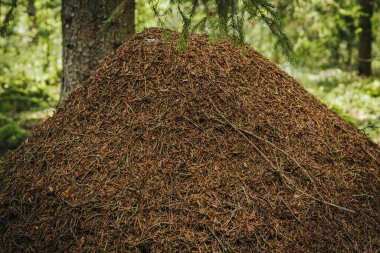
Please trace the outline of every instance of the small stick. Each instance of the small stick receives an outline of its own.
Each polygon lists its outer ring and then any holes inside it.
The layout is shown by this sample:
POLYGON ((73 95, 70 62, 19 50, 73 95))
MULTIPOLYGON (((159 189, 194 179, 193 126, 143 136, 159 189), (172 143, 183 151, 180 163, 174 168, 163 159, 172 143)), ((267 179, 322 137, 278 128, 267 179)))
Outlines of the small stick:
POLYGON ((222 242, 218 237, 214 231, 207 225, 206 226, 208 229, 212 234, 215 238, 222 249, 222 252, 228 252, 228 251, 222 242))
POLYGON ((291 209, 284 199, 281 197, 280 198, 285 205, 291 213, 296 220, 300 223, 301 223, 301 221, 295 214, 291 209))

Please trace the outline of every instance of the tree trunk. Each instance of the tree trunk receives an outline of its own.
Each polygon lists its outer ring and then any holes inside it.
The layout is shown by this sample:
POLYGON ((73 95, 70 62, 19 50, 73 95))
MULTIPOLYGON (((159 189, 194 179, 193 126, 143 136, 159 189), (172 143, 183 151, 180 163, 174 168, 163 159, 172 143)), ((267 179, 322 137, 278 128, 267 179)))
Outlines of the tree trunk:
POLYGON ((36 16, 36 13, 35 0, 28 0, 27 5, 27 12, 28 16, 32 17, 36 16))
POLYGON ((347 67, 350 67, 352 63, 352 56, 355 40, 355 33, 356 29, 355 25, 354 20, 352 17, 347 15, 348 16, 344 16, 345 23, 347 28, 346 42, 347 56, 346 63, 347 67))
POLYGON ((102 26, 102 22, 108 18, 122 0, 62 0, 62 21, 63 43, 63 73, 60 103, 66 99, 69 93, 75 89, 80 83, 87 79, 93 70, 101 63, 102 59, 111 53, 134 34, 134 18, 135 0, 129 0, 125 10, 121 16, 102 34, 98 33, 102 26))
POLYGON ((371 19, 373 12, 373 0, 359 0, 361 8, 362 14, 359 21, 359 26, 361 30, 359 37, 359 49, 358 70, 360 75, 369 76, 372 74, 372 70, 371 66, 372 60, 371 61, 372 47, 372 39, 373 41, 371 19))

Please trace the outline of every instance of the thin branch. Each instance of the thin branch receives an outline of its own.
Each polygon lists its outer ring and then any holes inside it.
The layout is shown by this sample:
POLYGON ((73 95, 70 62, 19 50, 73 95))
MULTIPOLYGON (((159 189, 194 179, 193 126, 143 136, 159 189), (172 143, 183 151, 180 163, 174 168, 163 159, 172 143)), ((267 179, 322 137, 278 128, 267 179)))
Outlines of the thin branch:
POLYGON ((295 190, 308 197, 316 201, 336 208, 339 209, 353 213, 355 213, 356 212, 352 210, 324 200, 316 197, 306 192, 298 187, 295 182, 285 175, 282 170, 274 165, 270 160, 247 136, 243 131, 234 124, 227 119, 224 115, 217 107, 210 97, 209 101, 222 118, 227 122, 223 122, 233 128, 236 131, 253 146, 256 151, 263 157, 272 168, 276 171, 291 185, 292 185, 295 190))

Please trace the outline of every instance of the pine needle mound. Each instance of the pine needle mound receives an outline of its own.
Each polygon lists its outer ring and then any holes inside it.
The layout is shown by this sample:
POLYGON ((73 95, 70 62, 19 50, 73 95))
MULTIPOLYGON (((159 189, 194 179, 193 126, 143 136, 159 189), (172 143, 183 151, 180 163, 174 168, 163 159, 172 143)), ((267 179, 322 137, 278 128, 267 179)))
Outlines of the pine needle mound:
POLYGON ((305 90, 292 78, 253 49, 234 47, 229 40, 209 45, 207 35, 193 35, 185 52, 177 52, 176 45, 177 32, 170 32, 168 40, 161 29, 148 29, 134 37, 106 59, 84 84, 71 94, 66 104, 40 126, 26 142, 12 154, 1 177, 0 236, 1 249, 7 252, 97 252, 101 251, 112 252, 377 252, 380 248, 380 149, 361 132, 340 118, 305 90))

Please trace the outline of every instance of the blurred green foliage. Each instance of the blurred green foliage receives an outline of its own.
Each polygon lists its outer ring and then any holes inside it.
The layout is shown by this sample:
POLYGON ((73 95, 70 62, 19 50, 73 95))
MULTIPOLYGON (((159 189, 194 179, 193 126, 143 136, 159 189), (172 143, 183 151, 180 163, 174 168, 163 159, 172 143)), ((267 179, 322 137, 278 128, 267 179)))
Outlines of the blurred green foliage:
MULTIPOLYGON (((247 23, 244 30, 246 41, 263 54, 280 65, 297 79, 308 90, 348 121, 355 125, 376 142, 380 142, 380 32, 380 20, 379 1, 372 19, 374 35, 373 48, 373 64, 375 76, 371 78, 362 78, 355 74, 357 60, 358 20, 361 13, 356 0, 311 0, 305 1, 283 0, 272 0, 280 9, 281 27, 290 40, 298 61, 291 67, 275 47, 275 39, 266 25, 258 20, 254 23, 247 23)), ((58 100, 61 68, 61 49, 62 45, 60 13, 60 0, 35 0, 36 16, 29 16, 26 10, 27 0, 19 0, 19 4, 6 32, 6 38, 0 38, 0 162, 9 150, 16 148, 28 135, 34 126, 52 114, 58 100)), ((159 24, 148 1, 136 0, 136 31, 140 32, 146 27, 158 26, 159 24)), ((168 8, 171 0, 160 0, 157 5, 164 15, 162 18, 168 28, 179 31, 182 27, 182 20, 176 8, 168 8)), ((13 0, 0 0, 0 19, 1 21, 13 0)), ((201 20, 201 16, 195 18, 201 20)))
MULTIPOLYGON (((20 1, 6 32, 6 37, 0 39, 0 154, 0 161, 11 150, 15 148, 25 139, 36 124, 38 124, 52 113, 58 99, 61 67, 61 37, 60 0, 50 1, 39 0, 35 1, 36 12, 34 17, 27 15, 26 6, 26 1, 20 1)), ((8 4, 12 1, 1 1, 0 10, 1 21, 8 8, 8 4)))
POLYGON ((28 135, 27 131, 22 128, 11 118, 1 114, 0 117, 0 152, 3 153, 7 152, 9 149, 13 149, 17 147, 27 136, 28 135))

